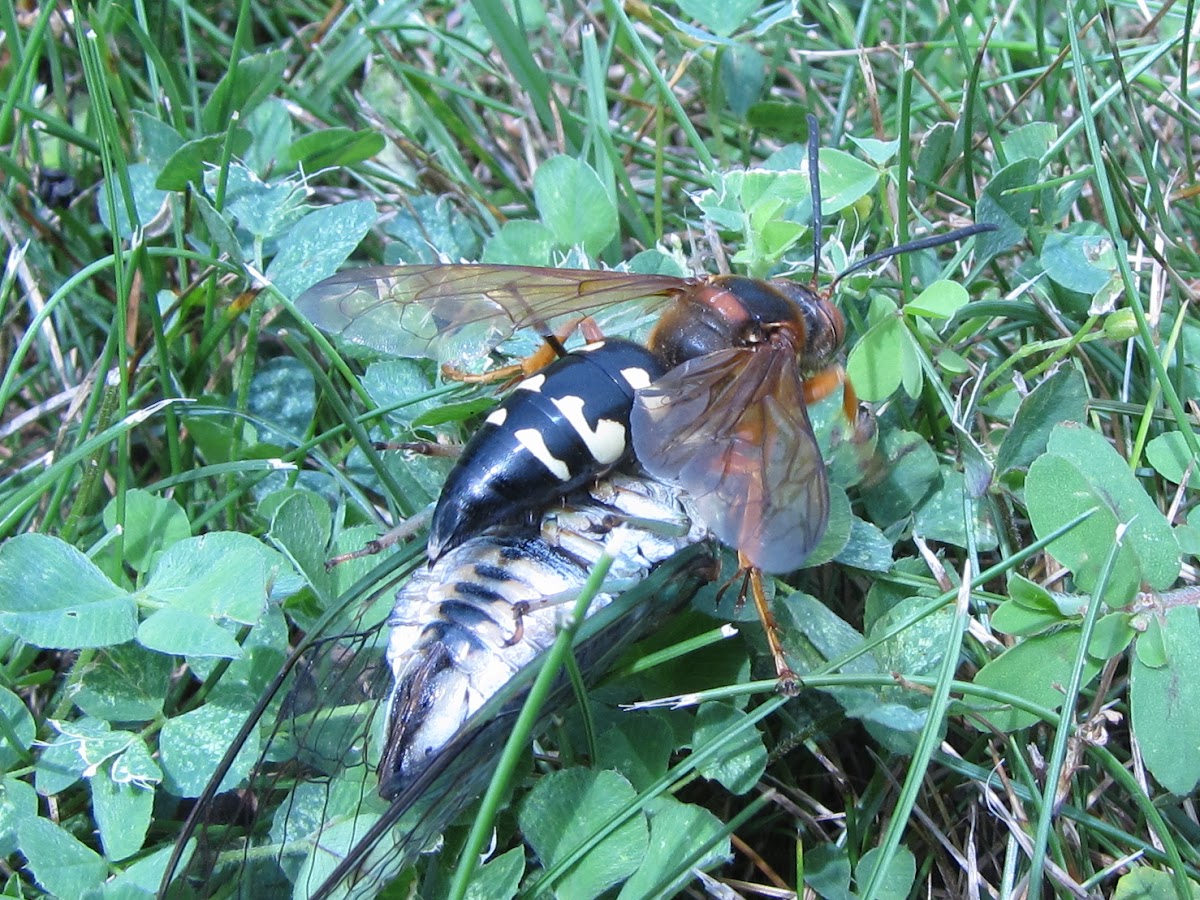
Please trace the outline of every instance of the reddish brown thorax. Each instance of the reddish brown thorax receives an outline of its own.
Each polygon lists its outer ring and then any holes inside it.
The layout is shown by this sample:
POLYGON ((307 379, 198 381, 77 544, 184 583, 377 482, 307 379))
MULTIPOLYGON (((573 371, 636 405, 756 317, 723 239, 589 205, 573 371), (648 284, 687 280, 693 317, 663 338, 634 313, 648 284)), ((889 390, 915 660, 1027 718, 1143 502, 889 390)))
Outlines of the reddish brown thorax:
POLYGON ((797 283, 782 279, 769 281, 726 275, 700 280, 683 292, 665 312, 650 337, 649 345, 670 369, 690 360, 718 351, 767 344, 777 347, 785 340, 796 355, 799 368, 803 374, 819 371, 828 365, 844 340, 845 327, 842 315, 828 299, 797 283))

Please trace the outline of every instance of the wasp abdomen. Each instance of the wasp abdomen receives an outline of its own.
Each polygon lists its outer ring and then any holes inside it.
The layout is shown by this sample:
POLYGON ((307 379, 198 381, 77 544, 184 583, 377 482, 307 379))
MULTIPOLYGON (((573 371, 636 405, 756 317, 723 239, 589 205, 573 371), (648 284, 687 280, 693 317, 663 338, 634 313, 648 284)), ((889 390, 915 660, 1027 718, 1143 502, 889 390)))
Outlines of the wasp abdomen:
POLYGON ((428 546, 431 563, 484 528, 535 514, 563 495, 604 474, 628 455, 630 443, 628 426, 635 392, 660 376, 664 370, 653 353, 640 345, 623 339, 597 342, 566 356, 524 381, 488 416, 483 427, 472 437, 446 482, 433 515, 428 546))

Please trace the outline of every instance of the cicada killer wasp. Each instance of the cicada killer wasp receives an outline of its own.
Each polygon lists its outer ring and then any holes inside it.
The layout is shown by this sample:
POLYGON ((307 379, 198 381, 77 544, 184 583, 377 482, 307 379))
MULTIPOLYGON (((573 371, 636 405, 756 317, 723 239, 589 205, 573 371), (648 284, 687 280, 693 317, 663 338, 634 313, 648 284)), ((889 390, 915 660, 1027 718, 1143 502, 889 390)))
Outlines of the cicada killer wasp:
MULTIPOLYGON (((768 633, 784 687, 790 678, 766 605, 760 575, 797 571, 822 539, 829 517, 829 492, 825 468, 806 407, 844 384, 844 411, 852 426, 858 426, 858 402, 835 360, 845 337, 844 319, 830 298, 837 281, 881 259, 962 239, 996 227, 978 224, 880 251, 847 268, 825 291, 809 286, 784 278, 762 280, 734 275, 685 277, 612 271, 477 264, 412 265, 350 269, 323 280, 298 298, 296 308, 324 331, 391 355, 435 357, 467 328, 478 330, 480 346, 492 348, 521 329, 535 328, 564 358, 521 382, 469 443, 450 475, 433 514, 428 550, 431 561, 488 525, 535 515, 551 501, 598 477, 631 455, 651 477, 680 485, 713 536, 736 551, 768 633), (620 302, 642 300, 647 315, 662 312, 645 348, 602 340, 567 355, 554 331, 564 319, 579 319, 620 302)), ((819 261, 822 243, 816 126, 810 121, 809 167, 813 202, 814 260, 819 261)))

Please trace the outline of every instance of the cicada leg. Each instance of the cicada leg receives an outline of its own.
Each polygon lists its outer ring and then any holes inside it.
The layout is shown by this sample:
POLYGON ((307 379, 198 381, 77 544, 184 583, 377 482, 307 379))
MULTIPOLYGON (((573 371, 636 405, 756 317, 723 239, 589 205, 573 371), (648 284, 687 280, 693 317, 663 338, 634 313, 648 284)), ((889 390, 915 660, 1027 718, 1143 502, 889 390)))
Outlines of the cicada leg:
POLYGON ((432 441, 411 441, 407 442, 377 442, 373 444, 374 449, 381 451, 400 451, 412 453, 424 456, 435 456, 447 458, 456 458, 462 454, 462 446, 456 444, 440 443, 432 441))
POLYGON ((326 571, 350 560, 375 555, 390 547, 406 540, 428 526, 433 510, 432 505, 403 521, 378 538, 369 541, 358 550, 332 557, 325 562, 326 571))
MULTIPOLYGON (((514 629, 512 635, 504 641, 504 646, 513 646, 525 640, 525 617, 545 609, 572 604, 578 599, 578 593, 575 589, 559 593, 546 595, 534 601, 528 600, 519 601, 512 604, 512 609, 514 629)), ((619 582, 610 583, 606 582, 601 589, 606 592, 623 589, 624 585, 619 582)))
MULTIPOLYGON (((413 536, 428 525, 432 515, 432 506, 393 526, 378 538, 369 541, 359 550, 337 555, 325 561, 326 571, 351 560, 376 555, 389 547, 399 544, 413 536)), ((429 441, 411 441, 409 442, 374 442, 372 446, 376 451, 402 451, 421 455, 455 458, 462 454, 462 445, 440 443, 429 441)))
POLYGON ((529 611, 529 606, 528 602, 523 601, 513 604, 514 628, 514 632, 510 638, 504 642, 504 647, 515 646, 523 640, 524 636, 524 617, 529 611))

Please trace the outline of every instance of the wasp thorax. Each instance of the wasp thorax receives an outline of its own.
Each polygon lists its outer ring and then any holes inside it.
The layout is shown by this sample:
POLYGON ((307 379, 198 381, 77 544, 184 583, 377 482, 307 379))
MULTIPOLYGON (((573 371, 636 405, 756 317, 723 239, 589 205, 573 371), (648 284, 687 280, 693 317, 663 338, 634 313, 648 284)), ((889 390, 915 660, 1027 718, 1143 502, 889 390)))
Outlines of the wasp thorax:
POLYGON ((678 300, 665 310, 649 338, 648 345, 669 371, 689 360, 702 357, 718 351, 744 345, 740 338, 742 327, 731 323, 729 312, 737 306, 729 303, 728 291, 719 289, 710 282, 705 282, 680 296, 678 300))
POLYGON ((755 346, 784 339, 795 348, 804 369, 817 368, 839 348, 843 331, 841 316, 829 302, 807 288, 787 280, 765 281, 739 276, 716 276, 697 283, 666 310, 650 338, 650 346, 670 369, 690 360, 723 350, 755 346))

